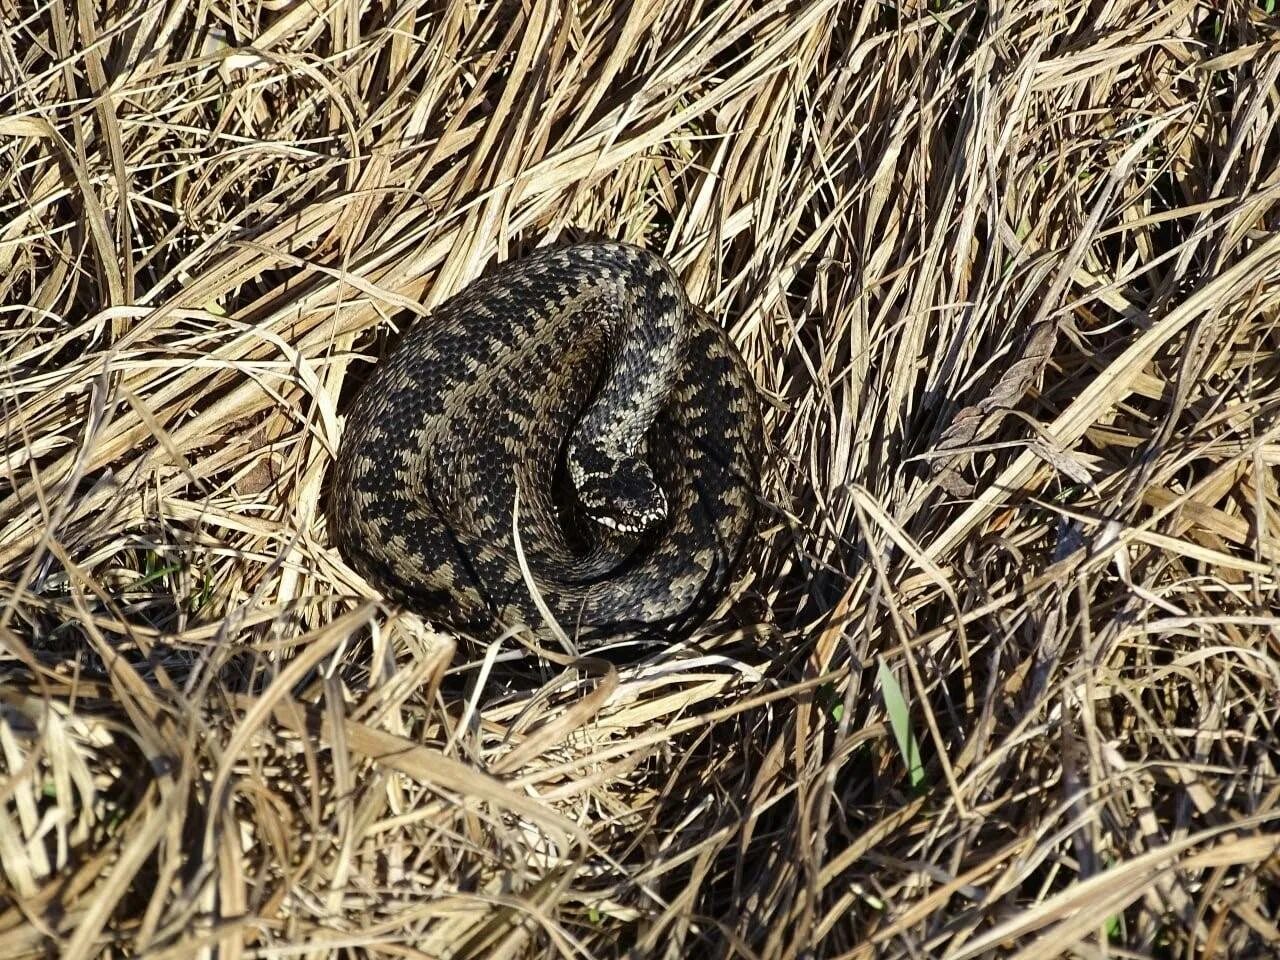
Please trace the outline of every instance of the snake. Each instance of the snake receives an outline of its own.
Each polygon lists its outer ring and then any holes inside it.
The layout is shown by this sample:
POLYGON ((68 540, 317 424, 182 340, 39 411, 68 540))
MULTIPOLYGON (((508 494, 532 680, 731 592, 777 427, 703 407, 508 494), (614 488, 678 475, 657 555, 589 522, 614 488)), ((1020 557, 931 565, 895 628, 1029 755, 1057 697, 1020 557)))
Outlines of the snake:
POLYGON ((523 626, 539 637, 572 636, 582 647, 620 638, 667 636, 701 622, 730 587, 758 516, 762 439, 759 394, 746 364, 727 332, 692 302, 670 263, 653 252, 626 242, 594 241, 541 250, 499 265, 414 321, 357 390, 348 408, 334 464, 328 510, 333 539, 350 566, 392 601, 476 638, 523 626))

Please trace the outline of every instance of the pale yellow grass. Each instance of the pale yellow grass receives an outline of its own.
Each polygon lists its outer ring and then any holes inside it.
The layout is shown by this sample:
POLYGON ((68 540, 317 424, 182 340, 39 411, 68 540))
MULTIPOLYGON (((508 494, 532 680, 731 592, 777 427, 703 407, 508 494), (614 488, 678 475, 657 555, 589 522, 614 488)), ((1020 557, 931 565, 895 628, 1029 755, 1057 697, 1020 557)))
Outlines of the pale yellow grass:
POLYGON ((1280 536, 1280 25, 1266 2, 934 3, 687 1, 621 3, 146 0, 112 5, 0 3, 0 957, 248 957, 1241 958, 1270 956, 1280 938, 1280 536), (513 639, 481 647, 381 604, 333 549, 320 506, 350 392, 399 331, 499 259, 585 235, 623 238, 663 252, 741 346, 765 397, 769 452, 763 525, 735 596, 688 642, 627 661, 534 659, 513 639))

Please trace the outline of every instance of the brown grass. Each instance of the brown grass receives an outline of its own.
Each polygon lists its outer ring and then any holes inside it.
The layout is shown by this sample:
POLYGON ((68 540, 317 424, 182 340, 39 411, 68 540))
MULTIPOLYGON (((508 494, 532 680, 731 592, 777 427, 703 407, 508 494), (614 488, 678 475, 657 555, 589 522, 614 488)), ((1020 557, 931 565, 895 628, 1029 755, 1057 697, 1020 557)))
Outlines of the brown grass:
POLYGON ((325 0, 22 4, 0 3, 0 410, 0 957, 241 957, 1244 958, 1269 956, 1280 936, 1280 132, 1280 20, 1246 0, 985 3, 681 0, 567 4, 325 0), (528 658, 515 640, 480 649, 380 605, 330 546, 319 504, 350 388, 397 330, 495 262, 545 243, 594 233, 639 241, 670 256, 697 299, 732 329, 768 399, 770 509, 737 598, 689 643, 633 663, 556 666, 528 658))

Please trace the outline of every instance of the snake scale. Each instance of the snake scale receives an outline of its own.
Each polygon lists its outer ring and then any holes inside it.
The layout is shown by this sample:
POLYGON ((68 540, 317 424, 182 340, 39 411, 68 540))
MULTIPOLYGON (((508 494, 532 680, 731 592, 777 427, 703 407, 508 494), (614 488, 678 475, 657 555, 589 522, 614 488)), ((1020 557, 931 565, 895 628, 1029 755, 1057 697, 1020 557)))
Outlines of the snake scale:
POLYGON ((726 589, 753 527, 762 447, 758 397, 745 364, 724 331, 691 303, 680 281, 662 258, 627 243, 597 242, 545 250, 506 264, 477 280, 410 327, 394 350, 378 364, 352 401, 336 461, 329 513, 336 543, 350 564, 395 601, 478 636, 521 622, 543 637, 553 635, 532 597, 526 572, 560 627, 582 643, 667 632, 702 617, 726 589))

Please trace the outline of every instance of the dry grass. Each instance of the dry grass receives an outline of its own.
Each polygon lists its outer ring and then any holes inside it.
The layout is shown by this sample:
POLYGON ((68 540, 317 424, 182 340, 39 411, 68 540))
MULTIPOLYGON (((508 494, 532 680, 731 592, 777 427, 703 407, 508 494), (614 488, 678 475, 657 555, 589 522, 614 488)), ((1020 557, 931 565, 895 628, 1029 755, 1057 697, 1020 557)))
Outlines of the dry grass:
POLYGON ((0 956, 281 957, 1226 958, 1267 957, 1280 936, 1280 489, 1280 21, 1246 0, 940 3, 724 0, 562 4, 334 0, 22 4, 0 3, 0 403, 4 418, 0 524, 0 956), (479 650, 378 605, 331 547, 318 505, 352 384, 402 325, 496 261, 545 242, 596 233, 640 241, 671 256, 696 297, 732 328, 769 400, 769 517, 736 601, 688 644, 634 663, 539 666, 513 641, 479 650))

